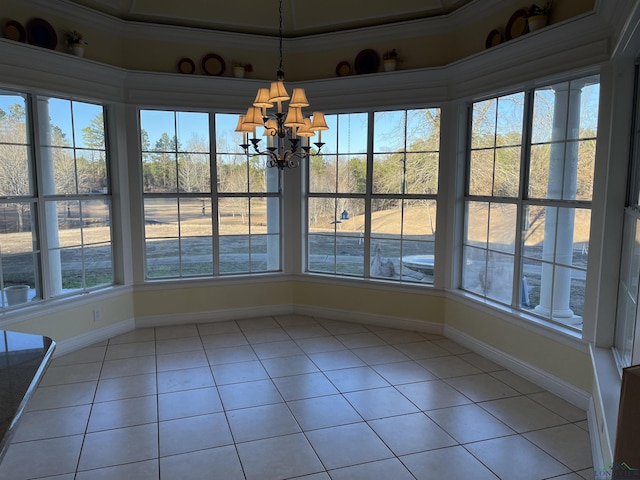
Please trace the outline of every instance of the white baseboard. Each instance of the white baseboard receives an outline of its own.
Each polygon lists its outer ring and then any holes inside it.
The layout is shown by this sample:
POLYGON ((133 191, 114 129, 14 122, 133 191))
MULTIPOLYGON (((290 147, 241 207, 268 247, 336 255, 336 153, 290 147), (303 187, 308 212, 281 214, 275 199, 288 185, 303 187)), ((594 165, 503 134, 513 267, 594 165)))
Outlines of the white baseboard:
POLYGON ((587 411, 587 416, 592 455, 594 472, 603 472, 605 469, 605 464, 604 457, 600 440, 596 411, 595 403, 592 396, 589 401, 589 407, 587 411))
POLYGON ((320 318, 366 324, 421 332, 442 335, 444 325, 437 323, 399 317, 394 317, 357 312, 347 311, 340 309, 335 309, 304 305, 296 305, 293 307, 294 313, 304 315, 320 318))
POLYGON ((568 383, 563 380, 518 359, 451 326, 445 326, 444 335, 452 340, 489 359, 567 401, 580 409, 588 411, 590 407, 591 394, 568 383))
POLYGON ((54 353, 54 358, 61 356, 106 340, 113 337, 132 331, 136 328, 135 322, 132 318, 116 323, 112 324, 60 341, 56 341, 56 347, 54 353))
POLYGON ((180 325, 198 323, 217 322, 262 317, 267 316, 293 314, 295 310, 291 304, 284 304, 282 305, 274 305, 232 309, 203 312, 186 313, 158 315, 139 317, 135 319, 135 328, 143 328, 180 325))

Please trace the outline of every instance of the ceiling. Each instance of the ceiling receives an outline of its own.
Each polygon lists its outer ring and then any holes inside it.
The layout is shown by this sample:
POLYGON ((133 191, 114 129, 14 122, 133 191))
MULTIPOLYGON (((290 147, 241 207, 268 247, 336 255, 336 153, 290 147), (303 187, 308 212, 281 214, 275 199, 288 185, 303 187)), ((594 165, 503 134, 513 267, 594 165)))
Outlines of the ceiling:
MULTIPOLYGON (((279 0, 237 0, 233 1, 203 0, 68 0, 74 3, 111 15, 124 20, 181 26, 205 28, 224 31, 270 35, 277 35, 279 23, 279 0)), ((362 27, 367 27, 448 14, 474 0, 324 0, 320 1, 306 0, 282 0, 284 37, 293 38, 313 34, 325 34, 362 27)))

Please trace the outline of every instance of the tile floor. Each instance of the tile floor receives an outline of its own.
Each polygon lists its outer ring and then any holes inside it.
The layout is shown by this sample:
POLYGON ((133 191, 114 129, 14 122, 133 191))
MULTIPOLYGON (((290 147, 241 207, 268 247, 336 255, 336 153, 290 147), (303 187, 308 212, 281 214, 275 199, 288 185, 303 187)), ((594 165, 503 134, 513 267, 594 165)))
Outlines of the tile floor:
POLYGON ((510 480, 548 479, 565 480, 594 479, 585 412, 442 336, 290 315, 219 323, 140 329, 53 360, 33 398, 0 467, 1 479, 99 480, 104 479, 259 480, 299 478, 309 480, 497 479, 510 480))

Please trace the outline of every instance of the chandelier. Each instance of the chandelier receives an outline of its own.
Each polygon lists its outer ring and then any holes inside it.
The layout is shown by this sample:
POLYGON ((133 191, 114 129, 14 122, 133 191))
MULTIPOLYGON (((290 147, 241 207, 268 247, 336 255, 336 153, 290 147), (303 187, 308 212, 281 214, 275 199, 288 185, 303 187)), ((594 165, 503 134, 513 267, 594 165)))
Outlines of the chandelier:
POLYGON ((302 109, 310 106, 303 88, 294 88, 290 98, 284 84, 283 53, 282 45, 283 41, 282 25, 283 23, 282 0, 279 1, 279 64, 276 81, 271 83, 270 88, 259 88, 254 102, 248 109, 246 114, 239 117, 235 131, 243 133, 243 142, 240 146, 246 155, 258 156, 263 155, 267 157, 267 167, 276 167, 281 170, 298 167, 301 159, 308 158, 311 151, 310 140, 317 132, 319 141, 314 143, 318 153, 324 144, 321 140, 322 131, 329 130, 323 112, 313 112, 312 118, 305 118, 302 109), (259 144, 261 139, 256 137, 256 127, 263 127, 263 136, 267 137, 268 146, 262 151, 259 144), (285 113, 283 102, 289 102, 285 113), (290 143, 287 149, 286 140, 290 143), (275 111, 270 111, 275 107, 275 111))

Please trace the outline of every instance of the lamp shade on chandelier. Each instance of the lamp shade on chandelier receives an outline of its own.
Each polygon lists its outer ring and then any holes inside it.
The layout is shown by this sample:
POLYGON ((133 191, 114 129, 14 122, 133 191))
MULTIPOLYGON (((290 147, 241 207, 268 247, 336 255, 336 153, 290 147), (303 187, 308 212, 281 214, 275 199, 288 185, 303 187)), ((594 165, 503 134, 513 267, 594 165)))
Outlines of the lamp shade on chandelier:
POLYGON ((321 131, 329 130, 323 112, 313 112, 311 118, 304 116, 303 109, 310 106, 303 88, 294 88, 290 97, 285 87, 282 54, 282 0, 280 0, 280 25, 279 29, 280 51, 280 62, 277 74, 277 80, 271 83, 270 88, 259 88, 253 104, 248 109, 246 114, 239 117, 235 132, 243 132, 243 141, 241 145, 246 155, 267 155, 267 166, 272 167, 277 167, 281 170, 298 167, 301 159, 308 158, 311 152, 310 139, 318 133, 318 142, 314 143, 318 153, 324 144, 321 140, 321 131), (263 134, 267 139, 267 147, 262 151, 259 144, 261 139, 256 137, 256 130, 259 126, 263 128, 263 134), (288 149, 286 145, 287 139, 289 144, 288 149))

